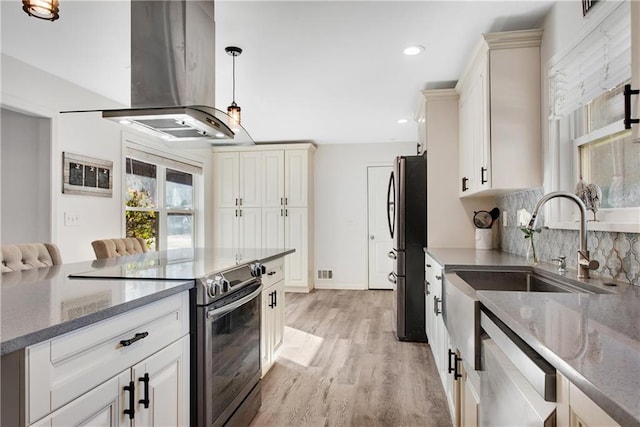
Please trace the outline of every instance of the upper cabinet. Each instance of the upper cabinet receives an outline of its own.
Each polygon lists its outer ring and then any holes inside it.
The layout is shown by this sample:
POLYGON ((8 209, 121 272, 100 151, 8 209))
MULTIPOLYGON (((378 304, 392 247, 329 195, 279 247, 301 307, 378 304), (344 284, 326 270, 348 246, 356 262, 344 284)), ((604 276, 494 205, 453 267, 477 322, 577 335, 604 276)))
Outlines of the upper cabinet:
POLYGON ((260 207, 262 202, 262 152, 224 152, 214 153, 213 162, 215 192, 215 208, 260 207))
POLYGON ((482 39, 456 87, 459 97, 459 196, 480 196, 503 193, 519 189, 542 186, 542 161, 540 107, 540 46, 543 30, 528 30, 485 34, 482 39))

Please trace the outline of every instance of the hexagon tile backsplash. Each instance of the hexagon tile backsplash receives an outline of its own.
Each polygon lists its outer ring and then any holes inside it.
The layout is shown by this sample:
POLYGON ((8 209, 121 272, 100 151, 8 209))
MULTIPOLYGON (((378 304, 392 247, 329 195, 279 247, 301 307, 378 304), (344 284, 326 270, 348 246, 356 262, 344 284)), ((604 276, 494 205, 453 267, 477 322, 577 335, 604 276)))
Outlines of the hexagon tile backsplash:
MULTIPOLYGON (((605 277, 612 278, 640 286, 640 233, 622 233, 598 231, 588 231, 587 236, 589 249, 591 257, 599 261, 600 267, 595 274, 605 277)), ((495 197, 497 205, 503 213, 508 212, 509 218, 507 227, 500 227, 500 244, 503 251, 525 256, 528 249, 528 242, 524 237, 516 220, 516 212, 523 208, 531 212, 536 203, 543 195, 543 188, 536 188, 503 195, 495 197)), ((566 256, 568 268, 576 270, 578 242, 578 232, 573 230, 543 229, 541 233, 534 235, 536 250, 539 260, 548 262, 561 255, 566 256)))

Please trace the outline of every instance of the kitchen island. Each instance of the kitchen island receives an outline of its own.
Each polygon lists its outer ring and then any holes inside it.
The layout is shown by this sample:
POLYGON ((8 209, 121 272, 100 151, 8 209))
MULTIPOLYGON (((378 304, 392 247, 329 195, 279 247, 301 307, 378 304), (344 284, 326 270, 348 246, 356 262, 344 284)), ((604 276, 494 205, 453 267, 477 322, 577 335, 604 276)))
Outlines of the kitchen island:
POLYGON ((115 420, 135 419, 144 424, 149 419, 181 425, 189 425, 192 366, 190 355, 195 347, 193 314, 195 310, 196 286, 205 275, 267 262, 273 262, 294 251, 278 249, 247 250, 240 253, 223 249, 180 249, 70 264, 3 274, 1 287, 2 381, 2 425, 35 425, 62 426, 82 424, 97 418, 115 420))
MULTIPOLYGON (((596 286, 607 292, 600 293, 517 292, 476 290, 477 298, 484 306, 539 354, 616 422, 623 426, 640 425, 640 287, 595 277, 588 279, 579 279, 586 285, 596 286), (602 285, 606 282, 616 286, 602 285)), ((444 267, 444 286, 455 286, 457 279, 450 276, 461 270, 535 269, 550 274, 557 274, 557 266, 549 264, 529 265, 523 257, 497 251, 485 251, 469 249, 426 249, 427 254, 444 267)), ((578 282, 575 271, 569 270, 561 277, 578 282)))

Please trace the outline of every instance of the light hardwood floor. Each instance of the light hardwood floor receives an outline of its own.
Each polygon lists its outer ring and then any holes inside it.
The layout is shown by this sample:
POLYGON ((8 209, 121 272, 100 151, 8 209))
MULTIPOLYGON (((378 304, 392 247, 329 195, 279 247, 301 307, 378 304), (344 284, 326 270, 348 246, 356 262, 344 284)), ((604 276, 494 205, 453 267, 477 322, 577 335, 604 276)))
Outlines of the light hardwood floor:
POLYGON ((286 313, 285 344, 277 361, 262 381, 262 408, 250 426, 451 426, 451 421, 442 386, 439 380, 428 344, 400 342, 396 340, 392 327, 392 291, 352 291, 316 290, 309 294, 286 294, 286 313))

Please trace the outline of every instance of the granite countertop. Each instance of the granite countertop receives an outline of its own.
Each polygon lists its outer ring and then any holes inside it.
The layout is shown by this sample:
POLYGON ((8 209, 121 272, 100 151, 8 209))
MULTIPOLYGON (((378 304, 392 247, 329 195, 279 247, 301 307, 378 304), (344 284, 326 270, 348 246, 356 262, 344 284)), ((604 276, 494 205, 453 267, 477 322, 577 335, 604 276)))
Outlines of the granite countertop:
POLYGON ((108 318, 194 287, 194 279, 207 273, 224 270, 254 260, 264 262, 284 256, 295 251, 287 249, 248 250, 236 256, 234 251, 223 249, 187 249, 156 252, 108 259, 82 262, 8 273, 3 273, 0 288, 0 335, 1 341, 0 356, 108 318))
POLYGON ((78 269, 70 276, 78 278, 119 278, 153 280, 192 280, 210 273, 226 270, 237 265, 253 261, 266 262, 293 253, 295 249, 247 249, 239 253, 235 250, 220 248, 205 249, 201 248, 177 249, 168 251, 152 252, 136 255, 92 261, 85 269, 78 269))
MULTIPOLYGON (((640 287, 618 282, 611 293, 605 294, 529 292, 477 291, 477 296, 481 303, 494 314, 621 425, 640 425, 640 287)), ((523 257, 496 251, 485 251, 469 249, 429 249, 425 250, 448 271, 475 268, 481 269, 513 267, 540 269, 555 273, 556 267, 550 264, 541 264, 535 267, 528 265, 523 257)), ((596 277, 584 282, 597 285, 604 281, 596 277)), ((575 271, 569 270, 566 275, 572 280, 577 280, 575 271)))

